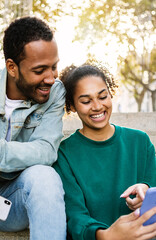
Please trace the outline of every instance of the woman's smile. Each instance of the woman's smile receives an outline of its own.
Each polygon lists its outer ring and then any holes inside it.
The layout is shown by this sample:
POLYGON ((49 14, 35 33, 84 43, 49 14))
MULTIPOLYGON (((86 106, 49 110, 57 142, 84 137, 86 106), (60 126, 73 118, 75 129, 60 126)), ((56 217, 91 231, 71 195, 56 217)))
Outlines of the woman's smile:
POLYGON ((105 119, 106 115, 106 111, 103 112, 98 114, 94 114, 90 115, 90 118, 94 121, 103 121, 105 119))

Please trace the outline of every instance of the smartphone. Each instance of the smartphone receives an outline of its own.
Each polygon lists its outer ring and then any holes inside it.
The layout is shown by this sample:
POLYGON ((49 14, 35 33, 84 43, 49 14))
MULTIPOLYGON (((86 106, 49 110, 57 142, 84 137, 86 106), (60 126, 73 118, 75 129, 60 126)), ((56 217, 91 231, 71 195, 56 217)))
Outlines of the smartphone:
MULTIPOLYGON (((149 188, 147 191, 140 210, 140 215, 142 215, 147 211, 156 206, 156 187, 151 187, 153 188, 149 188)), ((143 224, 144 226, 149 225, 156 222, 156 214, 155 214, 143 224)))
POLYGON ((7 218, 11 207, 12 203, 11 201, 1 196, 0 197, 0 220, 5 221, 7 218))

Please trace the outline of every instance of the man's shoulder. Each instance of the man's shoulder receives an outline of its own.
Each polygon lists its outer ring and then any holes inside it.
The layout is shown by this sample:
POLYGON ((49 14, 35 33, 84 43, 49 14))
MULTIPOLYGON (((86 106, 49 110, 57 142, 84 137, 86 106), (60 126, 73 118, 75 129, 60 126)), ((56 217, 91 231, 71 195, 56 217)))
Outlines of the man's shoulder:
POLYGON ((65 96, 65 89, 64 85, 60 79, 59 81, 58 77, 55 81, 56 82, 52 85, 51 89, 50 98, 50 102, 52 99, 59 98, 62 96, 65 96))
POLYGON ((56 88, 60 88, 64 89, 64 85, 60 79, 58 77, 56 80, 55 78, 55 83, 53 84, 52 89, 56 88))
POLYGON ((6 67, 2 67, 4 68, 0 68, 0 78, 5 75, 7 74, 7 70, 6 67))

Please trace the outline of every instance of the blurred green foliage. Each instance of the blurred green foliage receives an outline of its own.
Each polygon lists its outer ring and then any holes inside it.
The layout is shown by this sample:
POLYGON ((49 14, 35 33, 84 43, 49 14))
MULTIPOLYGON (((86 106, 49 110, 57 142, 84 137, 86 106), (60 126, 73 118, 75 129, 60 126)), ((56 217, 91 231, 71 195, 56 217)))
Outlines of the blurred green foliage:
POLYGON ((99 41, 103 40, 105 45, 109 44, 111 36, 116 39, 121 50, 118 60, 118 68, 120 72, 120 77, 123 83, 126 87, 133 95, 138 105, 138 111, 140 111, 143 99, 146 92, 150 92, 151 95, 153 111, 156 111, 156 66, 155 62, 156 56, 156 43, 152 42, 152 38, 156 37, 156 0, 97 0, 88 0, 85 8, 84 7, 79 15, 79 22, 76 28, 75 40, 88 43, 88 50, 99 41), (122 56, 122 49, 127 45, 127 51, 126 56, 122 56), (142 46, 142 51, 140 54, 137 43, 138 41, 142 46), (109 39, 106 38, 109 34, 109 39))
POLYGON ((45 0, 0 0, 0 48, 2 48, 2 40, 3 32, 6 27, 14 18, 26 15, 34 15, 43 19, 49 23, 51 27, 55 28, 55 24, 64 16, 69 15, 78 18, 78 23, 75 29, 75 35, 72 40, 87 44, 86 51, 88 51, 88 55, 90 55, 90 49, 98 42, 102 40, 104 45, 108 45, 110 40, 115 38, 119 47, 118 66, 120 77, 122 82, 133 96, 138 104, 138 111, 140 111, 143 100, 146 93, 149 92, 152 100, 153 111, 156 111, 156 42, 153 40, 156 36, 156 0, 82 0, 78 1, 74 0, 55 0, 51 1, 45 0), (122 50, 126 46, 127 50, 126 55, 122 55, 122 50), (138 41, 142 47, 142 52, 139 52, 138 45, 138 41))

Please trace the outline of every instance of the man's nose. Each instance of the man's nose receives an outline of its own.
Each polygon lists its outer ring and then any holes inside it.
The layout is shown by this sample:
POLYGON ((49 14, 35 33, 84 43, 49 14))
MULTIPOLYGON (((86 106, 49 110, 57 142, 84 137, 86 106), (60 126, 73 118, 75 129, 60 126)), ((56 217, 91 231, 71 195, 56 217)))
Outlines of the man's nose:
POLYGON ((53 85, 55 82, 56 76, 55 72, 51 70, 51 71, 48 72, 46 77, 44 79, 44 83, 51 85, 53 85))

